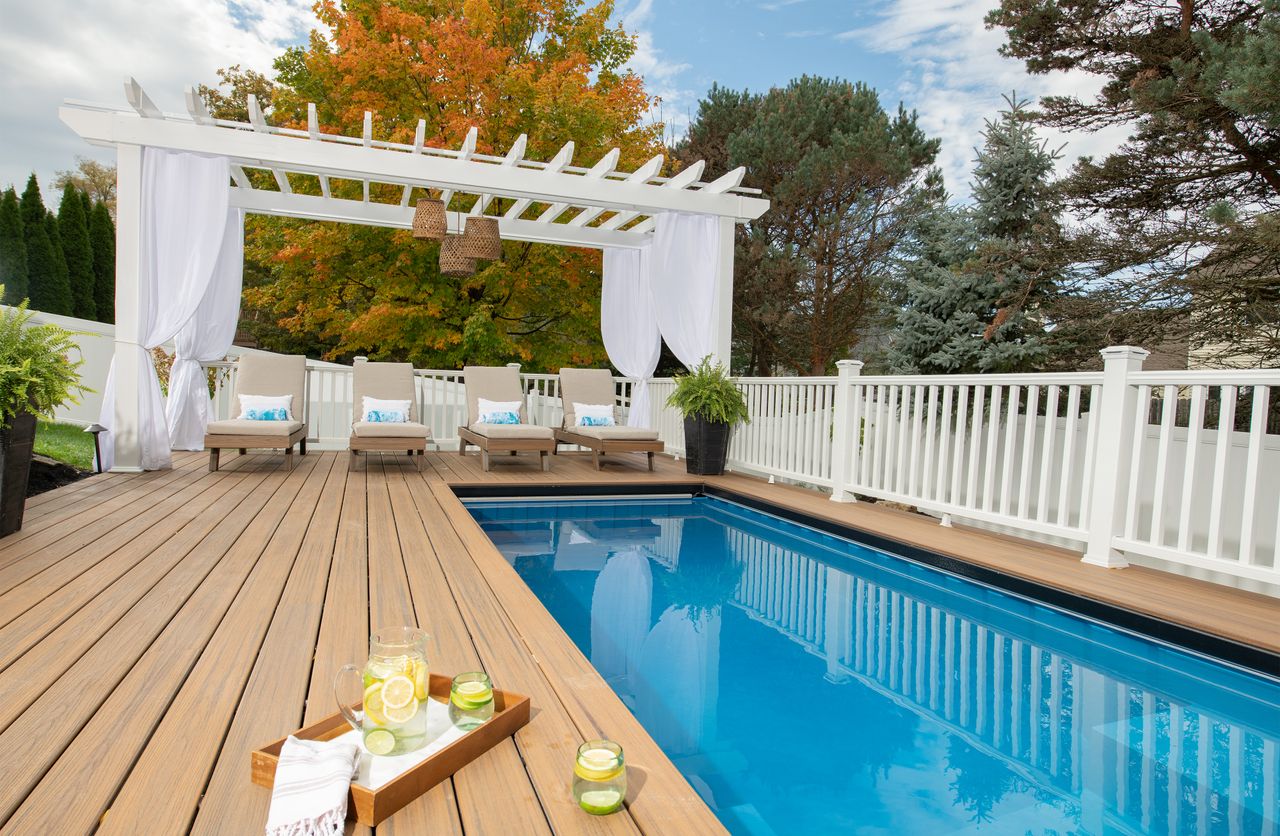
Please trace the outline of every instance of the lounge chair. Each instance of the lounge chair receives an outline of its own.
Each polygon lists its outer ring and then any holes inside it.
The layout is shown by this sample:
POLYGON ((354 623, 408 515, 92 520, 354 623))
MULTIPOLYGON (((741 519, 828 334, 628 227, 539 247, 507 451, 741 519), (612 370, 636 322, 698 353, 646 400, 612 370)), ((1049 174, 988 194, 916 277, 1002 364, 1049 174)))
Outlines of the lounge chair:
POLYGON ((356 362, 353 368, 353 421, 349 444, 349 468, 354 469, 358 453, 405 451, 409 456, 418 455, 417 464, 419 471, 425 458, 426 445, 431 438, 430 428, 418 421, 416 393, 413 366, 409 363, 371 362, 356 362), (365 421, 364 397, 386 400, 408 401, 407 421, 365 421))
POLYGON ((554 453, 556 443, 552 429, 529 423, 524 393, 517 370, 511 367, 466 366, 464 371, 468 413, 468 425, 459 428, 459 455, 465 455, 468 443, 481 449, 483 470, 490 471, 490 453, 538 452, 543 470, 551 469, 548 454, 554 453), (482 423, 479 405, 480 399, 496 402, 518 403, 518 423, 482 423))
POLYGON ((306 357, 299 355, 244 354, 239 358, 232 402, 239 415, 244 415, 240 395, 277 397, 292 396, 288 420, 253 420, 241 417, 211 422, 207 428, 204 443, 210 454, 209 467, 210 472, 218 470, 220 449, 238 448, 242 455, 249 449, 283 449, 288 467, 293 467, 293 445, 298 444, 300 455, 306 455, 306 357))
POLYGON ((564 416, 563 426, 555 431, 556 442, 576 445, 591 449, 596 470, 603 468, 601 458, 608 453, 644 452, 647 456, 648 470, 654 470, 654 454, 664 452, 664 444, 655 430, 617 425, 608 426, 582 426, 574 412, 574 404, 607 405, 613 407, 613 419, 616 423, 619 417, 616 405, 615 383, 611 371, 604 369, 561 368, 559 376, 564 416))

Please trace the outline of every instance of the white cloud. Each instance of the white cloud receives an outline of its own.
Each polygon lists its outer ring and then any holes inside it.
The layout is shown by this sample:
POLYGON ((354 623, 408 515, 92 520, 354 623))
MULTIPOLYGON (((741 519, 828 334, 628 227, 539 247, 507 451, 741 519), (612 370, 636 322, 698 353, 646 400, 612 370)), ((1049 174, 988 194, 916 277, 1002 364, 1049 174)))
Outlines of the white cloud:
POLYGON ((303 40, 315 23, 310 0, 237 0, 231 3, 202 0, 100 0, 91 4, 78 0, 42 0, 31 3, 6 2, 0 34, 0 189, 12 183, 21 191, 31 170, 36 172, 50 200, 49 185, 56 170, 72 168, 77 154, 113 162, 113 151, 89 147, 58 120, 57 108, 66 97, 124 105, 123 78, 134 76, 163 111, 184 112, 183 91, 186 85, 216 82, 215 69, 235 64, 269 73, 272 60, 288 45, 303 40))
POLYGON ((653 0, 639 0, 622 15, 621 22, 624 29, 636 37, 636 50, 626 66, 645 79, 645 90, 661 99, 661 104, 649 115, 654 121, 665 121, 667 137, 682 135, 688 126, 689 115, 698 100, 699 92, 684 86, 681 76, 691 67, 687 63, 671 61, 655 46, 650 25, 653 17, 653 0))
MULTIPOLYGON (((895 54, 907 69, 896 94, 919 112, 920 124, 928 134, 943 139, 939 161, 952 194, 965 197, 976 146, 980 144, 984 121, 1004 106, 1001 94, 1016 91, 1020 98, 1035 100, 1044 95, 1076 95, 1087 99, 1097 93, 1102 80, 1079 73, 1055 73, 1044 76, 1029 76, 1021 62, 997 54, 1006 37, 1002 29, 987 30, 982 20, 993 4, 990 0, 889 0, 880 10, 877 23, 836 36, 875 52, 895 54)), ((1104 154, 1122 141, 1127 133, 1121 127, 1090 134, 1069 134, 1047 130, 1042 133, 1054 147, 1066 144, 1060 170, 1068 168, 1078 156, 1104 154)))

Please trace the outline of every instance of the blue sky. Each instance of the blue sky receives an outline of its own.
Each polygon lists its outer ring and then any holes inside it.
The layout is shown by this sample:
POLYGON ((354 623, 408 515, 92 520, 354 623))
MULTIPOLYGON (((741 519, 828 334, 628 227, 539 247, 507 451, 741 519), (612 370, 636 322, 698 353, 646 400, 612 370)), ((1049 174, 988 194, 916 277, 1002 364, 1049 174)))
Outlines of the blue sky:
MULTIPOLYGON (((1001 94, 1012 89, 1032 98, 1048 93, 1092 93, 1097 80, 1076 76, 1028 77, 1019 63, 997 55, 1004 33, 987 31, 981 19, 996 0, 618 0, 615 17, 639 38, 632 68, 645 76, 649 90, 663 97, 662 115, 678 133, 712 81, 735 88, 763 90, 805 73, 864 81, 877 89, 887 109, 902 101, 919 112, 923 129, 944 141, 940 159, 950 190, 961 199, 983 120, 1000 106, 1001 94)), ((213 80, 217 68, 237 64, 269 72, 271 61, 285 46, 303 41, 314 22, 310 0, 98 0, 91 4, 78 0, 0 0, 0 188, 12 182, 21 189, 31 169, 48 185, 57 170, 73 167, 76 154, 111 161, 111 152, 87 147, 57 120, 57 107, 65 97, 123 104, 122 79, 134 75, 162 109, 183 113, 183 86, 213 80)), ((1048 137, 1067 144, 1068 159, 1110 148, 1121 135, 1115 130, 1102 135, 1048 137)))

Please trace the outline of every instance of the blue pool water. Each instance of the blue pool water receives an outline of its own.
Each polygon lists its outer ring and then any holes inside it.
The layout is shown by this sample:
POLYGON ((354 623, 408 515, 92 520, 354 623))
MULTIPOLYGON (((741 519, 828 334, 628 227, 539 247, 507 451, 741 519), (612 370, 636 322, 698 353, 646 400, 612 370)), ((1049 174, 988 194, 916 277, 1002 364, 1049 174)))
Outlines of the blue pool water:
POLYGON ((468 502, 469 509, 526 582, 726 825, 740 834, 1156 833, 1161 834, 1277 834, 1280 830, 1280 683, 725 501, 698 499, 468 502))

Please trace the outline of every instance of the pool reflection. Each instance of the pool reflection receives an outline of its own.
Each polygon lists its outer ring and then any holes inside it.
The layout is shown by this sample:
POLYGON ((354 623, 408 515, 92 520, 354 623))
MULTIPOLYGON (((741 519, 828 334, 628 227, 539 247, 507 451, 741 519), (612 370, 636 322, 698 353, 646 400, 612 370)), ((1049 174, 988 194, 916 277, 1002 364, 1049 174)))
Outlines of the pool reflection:
POLYGON ((900 832, 1167 833, 1276 834, 1280 714, 1275 684, 891 557, 713 499, 611 503, 475 504, 472 512, 546 606, 732 831, 746 833, 900 832))

